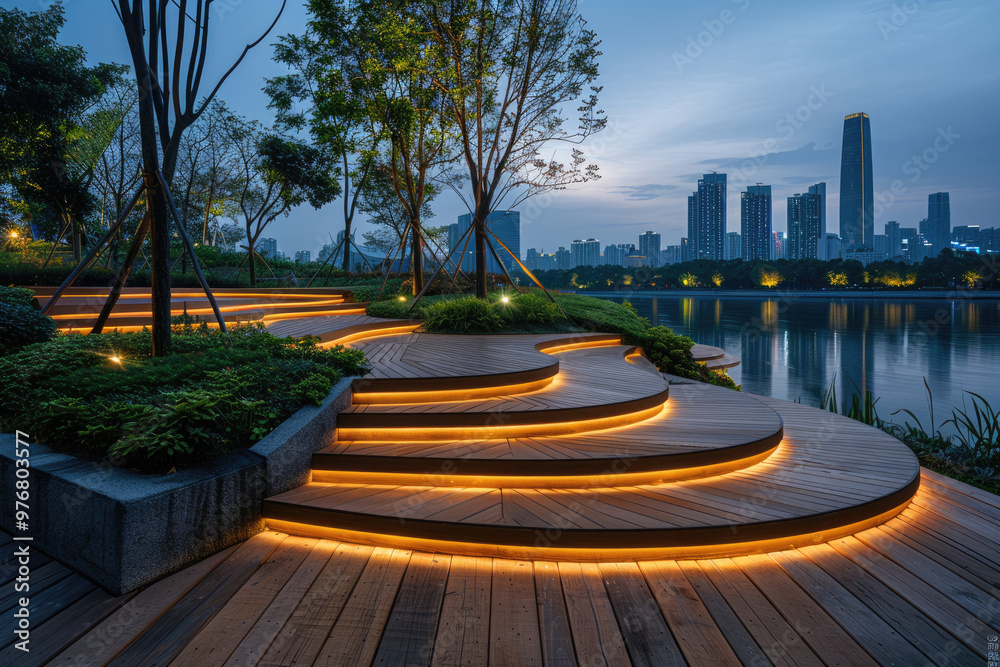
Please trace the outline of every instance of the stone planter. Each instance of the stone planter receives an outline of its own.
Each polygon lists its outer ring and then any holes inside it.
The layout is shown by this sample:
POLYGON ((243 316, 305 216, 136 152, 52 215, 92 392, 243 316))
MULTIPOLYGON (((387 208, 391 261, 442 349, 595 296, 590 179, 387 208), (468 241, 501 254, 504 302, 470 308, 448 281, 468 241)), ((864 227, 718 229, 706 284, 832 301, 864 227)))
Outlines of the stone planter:
POLYGON ((30 444, 30 519, 28 531, 15 531, 13 494, 15 487, 14 434, 0 434, 0 483, 9 495, 0 505, 0 528, 12 534, 32 536, 32 545, 91 579, 114 594, 124 594, 265 530, 260 508, 264 498, 291 489, 309 481, 311 454, 333 442, 338 413, 350 404, 352 378, 344 378, 334 387, 321 406, 304 407, 251 448, 235 452, 221 459, 170 475, 145 475, 58 453, 40 444, 30 444))

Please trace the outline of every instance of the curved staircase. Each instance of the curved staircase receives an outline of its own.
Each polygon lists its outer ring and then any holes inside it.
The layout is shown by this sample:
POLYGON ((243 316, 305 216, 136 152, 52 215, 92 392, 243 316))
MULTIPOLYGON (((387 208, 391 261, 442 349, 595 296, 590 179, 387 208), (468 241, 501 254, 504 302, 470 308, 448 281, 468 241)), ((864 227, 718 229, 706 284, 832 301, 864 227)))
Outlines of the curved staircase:
MULTIPOLYGON (((919 465, 910 450, 881 431, 821 410, 697 383, 670 384, 639 351, 606 334, 512 336, 445 336, 413 333, 412 323, 351 322, 338 317, 339 326, 322 337, 327 345, 351 340, 364 349, 373 373, 355 382, 354 404, 339 416, 338 442, 314 454, 312 483, 265 500, 264 515, 272 528, 292 534, 427 551, 527 559, 593 560, 735 556, 826 542, 886 521, 904 509, 919 487, 919 465)), ((734 360, 711 349, 702 353, 720 367, 734 360)))

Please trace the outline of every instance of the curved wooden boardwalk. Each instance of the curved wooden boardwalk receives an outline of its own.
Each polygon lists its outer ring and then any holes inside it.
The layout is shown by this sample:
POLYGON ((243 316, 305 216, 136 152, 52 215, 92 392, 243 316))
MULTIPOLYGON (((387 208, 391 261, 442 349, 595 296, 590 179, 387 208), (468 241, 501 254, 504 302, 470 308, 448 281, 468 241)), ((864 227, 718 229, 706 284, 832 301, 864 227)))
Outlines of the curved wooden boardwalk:
MULTIPOLYGON (((705 560, 583 563, 478 558, 367 546, 266 532, 129 596, 113 597, 57 563, 35 554, 31 654, 12 648, 11 617, 5 614, 0 664, 33 665, 501 665, 524 664, 573 665, 986 665, 988 636, 1000 634, 1000 499, 924 470, 921 488, 908 509, 879 527, 824 544, 754 556, 705 560)), ((0 536, 5 583, 14 577, 9 538, 0 536)))
MULTIPOLYGON (((362 315, 314 315, 271 322, 267 327, 280 335, 319 334, 327 345, 347 342, 372 352, 374 390, 358 384, 353 413, 395 419, 471 415, 487 421, 532 411, 550 420, 526 426, 540 430, 565 423, 564 408, 588 410, 656 396, 656 408, 631 411, 625 424, 583 419, 571 434, 508 433, 462 438, 439 426, 414 426, 422 438, 390 439, 366 425, 314 456, 314 482, 266 501, 270 530, 130 595, 113 597, 36 551, 32 561, 32 652, 24 655, 12 646, 13 616, 0 622, 0 664, 112 665, 866 665, 986 665, 989 637, 1000 634, 1000 498, 919 468, 913 455, 892 437, 848 419, 806 407, 693 383, 662 386, 663 379, 641 356, 612 337, 561 345, 512 337, 437 344, 405 322, 375 321, 362 315), (545 373, 528 380, 497 373, 498 361, 485 355, 505 345, 513 373, 545 373), (434 373, 435 364, 463 357, 466 371, 434 373)), ((16 576, 10 538, 0 534, 0 576, 8 585, 16 576)), ((0 608, 11 610, 15 603, 11 590, 0 597, 0 608)), ((708 350, 706 362, 726 363, 726 354, 708 350)))

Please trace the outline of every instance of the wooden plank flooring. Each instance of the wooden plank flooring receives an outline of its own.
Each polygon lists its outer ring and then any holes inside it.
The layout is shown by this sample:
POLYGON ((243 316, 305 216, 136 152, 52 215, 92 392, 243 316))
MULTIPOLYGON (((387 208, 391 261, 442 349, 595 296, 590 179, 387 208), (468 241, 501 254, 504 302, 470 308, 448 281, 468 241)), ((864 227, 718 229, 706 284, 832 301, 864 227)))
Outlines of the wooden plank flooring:
MULTIPOLYGON (((537 543, 537 534, 558 534, 551 547, 619 549, 659 545, 684 546, 696 539, 720 539, 717 544, 798 536, 839 528, 886 513, 911 497, 919 466, 912 452, 891 436, 842 416, 774 399, 744 397, 765 414, 778 409, 784 421, 784 439, 769 458, 745 469, 705 478, 636 485, 618 485, 610 473, 604 486, 585 488, 551 488, 546 479, 534 485, 496 489, 438 485, 430 475, 419 487, 406 485, 314 482, 265 500, 265 518, 350 530, 521 547, 537 543)), ((692 389, 709 406, 716 396, 727 398, 734 392, 719 388, 692 389)), ((407 453, 418 456, 418 447, 407 453)))
MULTIPOLYGON (((32 580, 31 653, 16 650, 9 632, 2 637, 0 665, 307 665, 311 664, 504 665, 514 664, 699 665, 946 665, 986 665, 987 636, 1000 633, 997 555, 1000 551, 1000 502, 992 496, 924 470, 922 488, 904 515, 855 536, 801 549, 730 559, 585 564, 474 558, 366 547, 266 532, 128 596, 112 597, 72 572, 32 580)), ((11 539, 0 535, 1 573, 10 578, 11 539)), ((34 576, 50 561, 36 551, 31 558, 34 576)))

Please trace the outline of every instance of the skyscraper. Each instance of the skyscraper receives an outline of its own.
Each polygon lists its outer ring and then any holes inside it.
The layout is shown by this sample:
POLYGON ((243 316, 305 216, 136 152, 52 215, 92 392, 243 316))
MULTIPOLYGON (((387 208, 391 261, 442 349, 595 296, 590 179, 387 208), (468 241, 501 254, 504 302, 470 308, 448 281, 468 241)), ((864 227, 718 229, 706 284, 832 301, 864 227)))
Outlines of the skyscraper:
POLYGON ((591 238, 586 240, 574 240, 571 245, 571 262, 573 267, 582 266, 596 266, 600 264, 600 242, 596 239, 591 238))
POLYGON ((817 259, 825 260, 832 259, 826 256, 826 244, 824 241, 827 234, 826 209, 827 201, 826 186, 826 182, 821 182, 809 187, 808 194, 820 195, 820 230, 818 238, 819 240, 817 251, 817 259))
POLYGON ((655 266, 659 265, 659 256, 661 239, 660 234, 652 231, 647 231, 639 236, 639 243, 638 247, 639 253, 647 258, 646 266, 655 266))
POLYGON ((697 253, 696 249, 697 245, 698 231, 699 199, 698 192, 694 192, 688 199, 688 237, 682 239, 682 244, 685 253, 684 257, 684 261, 689 261, 697 258, 697 253))
POLYGON ((856 113, 845 117, 843 138, 840 195, 840 235, 846 251, 873 247, 874 226, 873 187, 871 139, 869 116, 865 113, 856 113))
POLYGON ((817 259, 819 250, 821 195, 814 193, 797 194, 787 199, 788 259, 817 259))
POLYGON ((897 221, 890 221, 885 224, 884 232, 887 239, 887 259, 892 259, 901 255, 902 237, 900 226, 897 221))
POLYGON ((741 193, 741 223, 742 257, 745 261, 760 260, 767 260, 771 258, 772 206, 771 186, 759 185, 748 186, 746 192, 741 193))
POLYGON ((927 226, 927 240, 931 243, 933 256, 937 256, 945 248, 950 248, 951 238, 950 197, 948 192, 937 192, 929 195, 927 226))
MULTIPOLYGON (((511 272, 516 264, 510 254, 520 258, 520 213, 516 211, 495 211, 487 217, 487 227, 511 250, 509 254, 491 235, 487 236, 507 270, 511 272)), ((472 224, 472 214, 465 214, 458 217, 458 222, 449 226, 449 251, 455 250, 459 240, 472 224)), ((453 257, 456 261, 463 247, 465 251, 461 261, 463 271, 471 272, 476 269, 475 248, 475 239, 473 235, 467 244, 463 242, 453 257)), ((500 273, 501 269, 487 246, 487 273, 500 273)))
POLYGON ((689 259, 724 259, 724 242, 726 231, 726 194, 727 174, 712 173, 704 175, 698 182, 698 191, 688 198, 688 239, 689 259))

